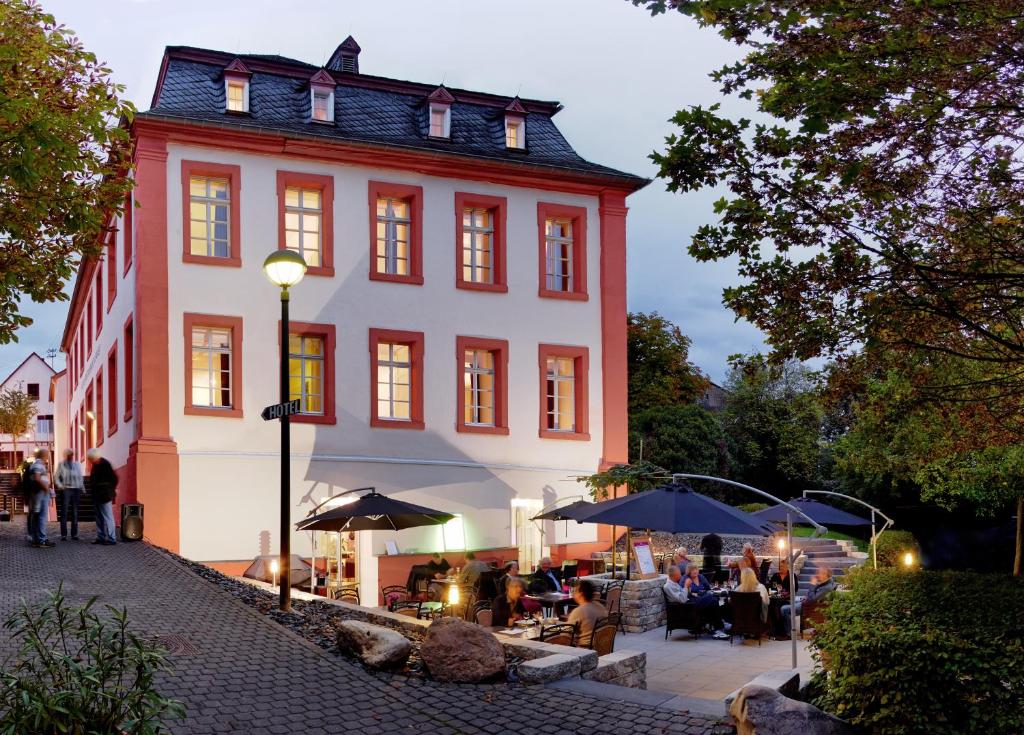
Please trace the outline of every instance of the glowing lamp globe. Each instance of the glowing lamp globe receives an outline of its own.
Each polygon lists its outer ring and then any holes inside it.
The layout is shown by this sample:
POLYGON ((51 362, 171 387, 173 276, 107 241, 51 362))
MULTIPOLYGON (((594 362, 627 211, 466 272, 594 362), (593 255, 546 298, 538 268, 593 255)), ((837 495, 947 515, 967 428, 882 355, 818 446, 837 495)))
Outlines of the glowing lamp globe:
POLYGON ((903 562, 905 566, 910 567, 914 565, 914 556, 910 551, 904 554, 903 562))
POLYGON ((307 269, 307 265, 303 257, 295 251, 284 249, 273 251, 264 261, 263 268, 269 280, 276 286, 286 289, 299 283, 302 279, 307 269))

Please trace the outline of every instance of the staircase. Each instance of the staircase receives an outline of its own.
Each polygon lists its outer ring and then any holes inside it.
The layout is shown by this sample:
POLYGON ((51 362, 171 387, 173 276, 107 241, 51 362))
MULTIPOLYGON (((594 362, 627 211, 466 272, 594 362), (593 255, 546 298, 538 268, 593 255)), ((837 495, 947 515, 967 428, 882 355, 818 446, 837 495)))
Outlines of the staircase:
POLYGON ((794 548, 802 550, 802 554, 797 563, 798 594, 805 594, 811 588, 811 579, 814 575, 818 566, 823 565, 830 568, 834 576, 845 574, 848 569, 863 564, 867 557, 865 553, 856 551, 855 545, 851 541, 828 539, 794 538, 793 542, 794 548))

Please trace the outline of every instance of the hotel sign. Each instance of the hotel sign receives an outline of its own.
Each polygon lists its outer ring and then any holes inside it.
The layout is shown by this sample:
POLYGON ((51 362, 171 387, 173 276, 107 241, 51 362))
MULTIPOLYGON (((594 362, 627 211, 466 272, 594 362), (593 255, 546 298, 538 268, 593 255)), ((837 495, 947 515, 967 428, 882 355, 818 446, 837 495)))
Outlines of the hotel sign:
POLYGON ((300 413, 300 399, 295 399, 287 402, 271 405, 264 408, 260 416, 266 421, 278 419, 300 413))

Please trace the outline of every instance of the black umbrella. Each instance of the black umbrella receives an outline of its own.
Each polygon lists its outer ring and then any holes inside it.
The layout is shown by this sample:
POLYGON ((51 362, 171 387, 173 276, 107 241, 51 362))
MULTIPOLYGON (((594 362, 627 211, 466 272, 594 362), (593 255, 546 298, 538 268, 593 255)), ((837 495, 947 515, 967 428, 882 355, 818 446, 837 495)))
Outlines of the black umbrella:
POLYGON ((578 500, 560 508, 553 509, 545 513, 534 516, 531 520, 537 521, 544 520, 560 521, 577 520, 577 512, 583 512, 595 504, 582 500, 578 500))
POLYGON ((769 536, 775 533, 770 523, 695 491, 688 484, 670 483, 653 489, 619 498, 592 504, 587 508, 562 509, 566 516, 579 522, 598 523, 673 533, 704 533, 713 532, 727 534, 769 536))
MULTIPOLYGON (((817 523, 828 526, 871 526, 873 521, 847 512, 828 504, 806 497, 798 497, 787 501, 798 508, 817 523)), ((806 522, 805 520, 782 505, 775 505, 752 514, 762 519, 777 522, 786 522, 788 512, 792 517, 792 521, 797 524, 806 522)))
POLYGON ((413 527, 443 524, 452 519, 453 515, 387 497, 372 490, 368 493, 360 497, 354 502, 309 517, 296 524, 297 530, 312 531, 335 531, 400 530, 413 527))

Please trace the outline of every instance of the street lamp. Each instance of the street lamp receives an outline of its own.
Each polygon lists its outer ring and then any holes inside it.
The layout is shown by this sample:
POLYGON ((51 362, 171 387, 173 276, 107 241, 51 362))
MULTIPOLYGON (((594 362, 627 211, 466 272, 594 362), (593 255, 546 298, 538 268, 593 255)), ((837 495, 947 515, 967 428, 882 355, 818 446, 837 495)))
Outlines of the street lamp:
MULTIPOLYGON (((289 399, 288 370, 289 342, 289 288, 299 283, 304 276, 307 266, 303 256, 292 250, 281 249, 273 252, 265 259, 263 267, 269 281, 281 289, 280 381, 280 403, 286 403, 289 399)), ((280 536, 280 572, 279 607, 283 612, 290 609, 290 416, 285 412, 281 417, 280 536)))

